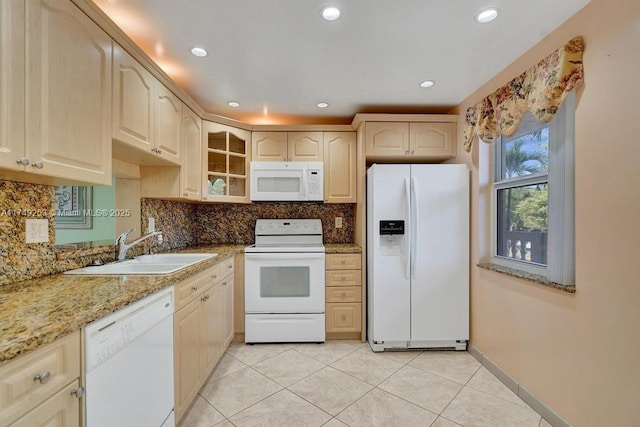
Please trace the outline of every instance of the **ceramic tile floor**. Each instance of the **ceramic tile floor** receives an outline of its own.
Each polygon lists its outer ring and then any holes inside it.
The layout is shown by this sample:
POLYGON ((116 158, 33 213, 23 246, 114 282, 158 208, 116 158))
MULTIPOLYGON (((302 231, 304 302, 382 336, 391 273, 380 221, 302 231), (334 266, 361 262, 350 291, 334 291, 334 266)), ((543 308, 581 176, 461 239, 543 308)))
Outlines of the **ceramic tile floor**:
POLYGON ((356 341, 329 341, 323 344, 273 344, 257 345, 231 344, 179 427, 230 426, 424 426, 443 427, 468 426, 518 426, 549 427, 548 423, 466 352, 444 351, 373 353, 367 344, 356 341))

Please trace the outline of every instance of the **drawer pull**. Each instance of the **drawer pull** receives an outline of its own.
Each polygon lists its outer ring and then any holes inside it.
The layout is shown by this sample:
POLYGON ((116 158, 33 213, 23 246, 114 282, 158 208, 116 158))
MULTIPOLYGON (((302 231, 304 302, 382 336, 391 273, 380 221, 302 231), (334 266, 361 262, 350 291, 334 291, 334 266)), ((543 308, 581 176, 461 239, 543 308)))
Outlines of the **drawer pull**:
POLYGON ((342 315, 341 318, 342 321, 346 321, 346 315, 342 315))
POLYGON ((342 292, 342 297, 346 297, 346 292, 342 292))
POLYGON ((42 384, 46 384, 49 380, 51 376, 51 374, 49 371, 45 371, 45 372, 38 374, 34 376, 34 381, 39 381, 41 385, 42 384))
POLYGON ((346 281, 346 279, 347 281, 346 276, 342 276, 341 279, 342 281, 346 281))
POLYGON ((217 279, 218 275, 216 274, 212 274, 212 279, 217 279))
POLYGON ((344 260, 341 260, 341 264, 346 264, 346 260, 342 259, 344 260))
POLYGON ((80 386, 81 387, 75 388, 72 390, 71 391, 71 395, 72 395, 79 399, 82 398, 85 392, 85 391, 84 387, 80 386))
POLYGON ((198 287, 196 286, 192 286, 192 289, 191 287, 192 292, 194 292, 198 290, 198 287))
POLYGON ((227 286, 227 282, 226 281, 222 283, 223 286, 227 286))
POLYGON ((203 302, 205 302, 209 300, 210 296, 208 293, 207 295, 203 296, 201 300, 203 302))
POLYGON ((230 269, 234 266, 231 265, 228 265, 227 268, 230 269))

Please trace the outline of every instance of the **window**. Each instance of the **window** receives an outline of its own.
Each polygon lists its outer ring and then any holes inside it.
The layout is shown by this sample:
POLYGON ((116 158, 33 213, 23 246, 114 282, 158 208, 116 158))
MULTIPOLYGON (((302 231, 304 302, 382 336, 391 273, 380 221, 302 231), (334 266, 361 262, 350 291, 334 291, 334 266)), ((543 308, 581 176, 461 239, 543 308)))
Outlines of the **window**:
POLYGON ((501 136, 495 143, 493 198, 494 246, 492 261, 496 264, 540 275, 552 282, 567 285, 574 285, 574 162, 573 157, 575 100, 572 92, 566 99, 553 120, 547 123, 541 123, 527 111, 515 134, 509 137, 501 136))

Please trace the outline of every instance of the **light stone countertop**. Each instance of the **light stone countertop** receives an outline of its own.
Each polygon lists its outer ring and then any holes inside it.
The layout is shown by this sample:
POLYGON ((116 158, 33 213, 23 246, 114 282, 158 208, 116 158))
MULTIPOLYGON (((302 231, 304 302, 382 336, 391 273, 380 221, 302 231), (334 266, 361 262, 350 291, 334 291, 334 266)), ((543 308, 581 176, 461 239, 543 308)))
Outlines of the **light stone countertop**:
POLYGON ((167 286, 171 286, 236 254, 243 252, 245 245, 222 245, 186 249, 180 252, 218 253, 217 257, 199 263, 172 274, 163 275, 78 276, 57 274, 15 283, 0 287, 0 365, 6 362, 75 331, 90 323, 167 286))

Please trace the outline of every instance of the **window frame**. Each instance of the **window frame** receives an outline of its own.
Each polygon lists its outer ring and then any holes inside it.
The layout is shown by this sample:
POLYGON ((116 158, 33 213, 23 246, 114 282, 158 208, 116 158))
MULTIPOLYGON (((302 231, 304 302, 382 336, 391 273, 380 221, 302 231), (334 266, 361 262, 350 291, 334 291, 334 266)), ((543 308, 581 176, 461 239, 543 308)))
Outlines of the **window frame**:
POLYGON ((575 285, 575 237, 574 224, 575 220, 574 197, 575 180, 574 157, 575 133, 575 94, 573 90, 565 99, 554 118, 549 123, 549 163, 547 171, 514 178, 502 179, 502 135, 497 139, 493 147, 492 212, 491 218, 492 226, 491 262, 497 265, 541 276, 550 282, 566 285, 575 285), (510 188, 548 183, 548 224, 547 247, 547 266, 498 255, 498 191, 510 188))

